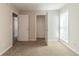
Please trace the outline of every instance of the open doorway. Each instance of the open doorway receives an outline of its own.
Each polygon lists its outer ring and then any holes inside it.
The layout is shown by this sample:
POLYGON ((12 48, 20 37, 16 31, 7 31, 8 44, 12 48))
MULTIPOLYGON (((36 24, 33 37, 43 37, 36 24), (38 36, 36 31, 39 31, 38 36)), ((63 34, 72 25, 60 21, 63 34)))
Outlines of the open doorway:
POLYGON ((12 14, 13 20, 12 24, 14 25, 12 25, 13 31, 13 45, 15 45, 16 41, 17 43, 18 33, 18 18, 17 14, 13 13, 12 14))
MULTIPOLYGON (((36 25, 37 23, 36 30, 36 37, 37 41, 41 41, 46 42, 46 39, 45 35, 46 33, 45 34, 46 30, 45 32, 46 26, 46 22, 45 24, 46 16, 47 15, 37 15, 36 18, 36 25)), ((48 43, 46 43, 46 44, 47 44, 48 43)))

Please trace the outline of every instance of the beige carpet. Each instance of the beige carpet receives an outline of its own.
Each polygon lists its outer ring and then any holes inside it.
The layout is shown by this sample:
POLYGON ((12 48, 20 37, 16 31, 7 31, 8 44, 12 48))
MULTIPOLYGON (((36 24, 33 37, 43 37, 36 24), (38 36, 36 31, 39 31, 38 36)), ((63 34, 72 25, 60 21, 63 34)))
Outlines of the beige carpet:
POLYGON ((3 56, 77 56, 77 54, 76 54, 66 47, 59 42, 54 42, 52 41, 48 42, 48 43, 47 47, 44 41, 37 41, 35 42, 18 42, 14 45, 16 46, 14 46, 9 50, 5 53, 4 52, 3 56))

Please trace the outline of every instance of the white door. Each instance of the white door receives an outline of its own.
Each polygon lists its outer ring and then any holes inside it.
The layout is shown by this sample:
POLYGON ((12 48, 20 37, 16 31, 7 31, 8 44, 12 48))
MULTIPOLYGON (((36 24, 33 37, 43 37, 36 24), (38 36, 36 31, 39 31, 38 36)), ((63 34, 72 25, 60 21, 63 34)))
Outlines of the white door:
POLYGON ((28 41, 29 40, 28 37, 28 22, 29 24, 28 19, 29 18, 28 15, 20 15, 19 18, 19 41, 28 41))

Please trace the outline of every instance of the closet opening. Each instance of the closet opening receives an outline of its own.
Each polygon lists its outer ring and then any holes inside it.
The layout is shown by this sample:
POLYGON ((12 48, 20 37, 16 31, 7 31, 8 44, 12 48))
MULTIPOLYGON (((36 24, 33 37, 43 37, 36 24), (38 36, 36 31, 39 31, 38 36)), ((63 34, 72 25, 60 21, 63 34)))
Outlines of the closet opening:
POLYGON ((37 41, 41 41, 39 40, 45 41, 45 15, 37 15, 36 18, 37 27, 36 25, 37 30, 36 28, 37 33, 36 31, 36 37, 37 41))

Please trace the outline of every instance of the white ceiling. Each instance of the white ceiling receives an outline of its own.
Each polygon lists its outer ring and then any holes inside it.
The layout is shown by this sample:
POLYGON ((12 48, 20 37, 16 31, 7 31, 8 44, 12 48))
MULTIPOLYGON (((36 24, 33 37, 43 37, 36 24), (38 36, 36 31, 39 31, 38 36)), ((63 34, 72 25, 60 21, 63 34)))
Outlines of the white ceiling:
POLYGON ((12 5, 16 7, 17 9, 21 11, 26 10, 55 10, 59 9, 65 5, 67 4, 61 3, 13 3, 12 5))

